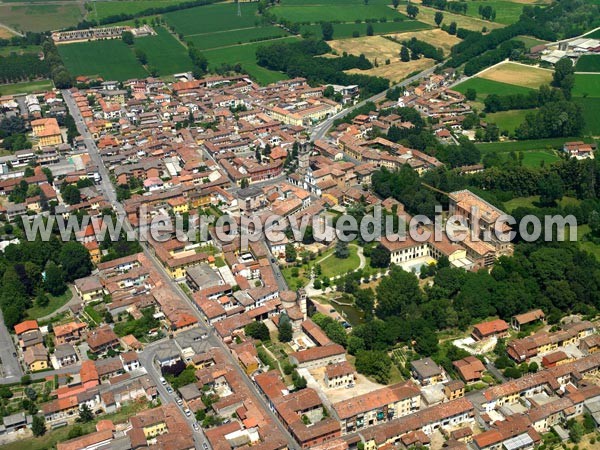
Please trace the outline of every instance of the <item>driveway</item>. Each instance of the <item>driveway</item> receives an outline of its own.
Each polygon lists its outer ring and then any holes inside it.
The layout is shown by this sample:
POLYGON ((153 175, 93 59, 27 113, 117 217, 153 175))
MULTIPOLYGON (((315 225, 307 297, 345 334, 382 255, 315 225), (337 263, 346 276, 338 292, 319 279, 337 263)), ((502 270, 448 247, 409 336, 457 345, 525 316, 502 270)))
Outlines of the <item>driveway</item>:
POLYGON ((23 370, 17 357, 13 356, 17 351, 13 340, 4 322, 2 313, 0 310, 0 358, 1 362, 0 367, 0 376, 2 384, 14 383, 19 381, 23 374, 23 370))

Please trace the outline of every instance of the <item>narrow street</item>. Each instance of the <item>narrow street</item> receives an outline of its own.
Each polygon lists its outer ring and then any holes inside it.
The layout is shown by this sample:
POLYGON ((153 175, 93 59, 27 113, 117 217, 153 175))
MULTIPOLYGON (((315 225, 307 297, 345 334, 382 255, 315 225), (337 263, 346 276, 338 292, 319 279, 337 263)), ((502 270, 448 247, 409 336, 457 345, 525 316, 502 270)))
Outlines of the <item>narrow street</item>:
MULTIPOLYGON (((201 314, 191 300, 176 282, 169 276, 164 268, 149 249, 147 243, 141 242, 142 248, 145 255, 152 263, 167 285, 189 305, 191 311, 200 322, 200 329, 207 331, 209 335, 208 342, 215 347, 220 347, 227 357, 232 368, 237 371, 247 387, 255 396, 265 411, 278 427, 280 431, 290 443, 290 449, 299 449, 295 441, 269 408, 265 400, 251 381, 235 360, 228 348, 214 332, 212 328, 208 329, 201 314)), ((110 176, 100 157, 97 147, 87 127, 73 98, 68 90, 63 90, 62 93, 70 113, 74 119, 78 130, 83 138, 91 159, 98 166, 98 171, 102 178, 101 183, 104 194, 113 206, 117 214, 123 218, 123 225, 126 233, 135 233, 127 218, 122 204, 117 201, 116 191, 110 180, 110 176)), ((144 364, 149 373, 153 368, 151 363, 149 368, 144 364)))

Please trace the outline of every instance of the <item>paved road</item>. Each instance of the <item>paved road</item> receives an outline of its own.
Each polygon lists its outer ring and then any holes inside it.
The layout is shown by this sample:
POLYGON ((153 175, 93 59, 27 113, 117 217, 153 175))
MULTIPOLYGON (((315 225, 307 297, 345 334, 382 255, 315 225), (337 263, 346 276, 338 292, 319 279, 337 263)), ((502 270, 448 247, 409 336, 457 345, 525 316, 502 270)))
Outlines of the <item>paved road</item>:
MULTIPOLYGON (((154 364, 155 355, 161 343, 166 340, 162 340, 148 345, 138 355, 141 364, 146 369, 147 373, 156 385, 162 404, 176 403, 177 394, 174 391, 170 393, 167 390, 166 386, 162 384, 160 380, 161 376, 157 368, 154 364)), ((188 418, 183 411, 183 409, 180 405, 179 409, 186 419, 192 433, 196 449, 203 449, 203 445, 206 444, 210 449, 210 444, 200 426, 197 431, 193 431, 193 425, 196 421, 195 417, 192 413, 188 418)))
MULTIPOLYGON (((91 159, 97 165, 99 173, 102 177, 101 184, 104 194, 111 203, 116 211, 123 219, 123 227, 128 234, 134 231, 127 219, 122 204, 117 201, 115 188, 110 181, 110 176, 100 157, 97 147, 69 91, 63 90, 63 97, 68 108, 84 141, 91 159)), ((208 342, 215 347, 220 347, 228 359, 231 367, 238 372, 240 377, 262 406, 266 413, 270 415, 282 434, 290 443, 290 448, 295 450, 299 448, 291 436, 269 408, 265 400, 251 381, 232 356, 228 348, 217 335, 216 336, 210 327, 208 342)), ((164 282, 175 293, 189 305, 190 309, 201 323, 200 328, 206 331, 208 327, 204 324, 204 319, 190 299, 177 283, 169 276, 164 268, 149 249, 147 243, 141 242, 142 248, 145 255, 153 264, 157 272, 161 274, 164 282)), ((144 366, 150 372, 153 368, 144 366)))
POLYGON ((24 374, 17 356, 13 356, 16 352, 14 342, 4 322, 4 318, 0 310, 0 357, 1 361, 0 370, 0 384, 8 384, 20 381, 20 377, 24 374))
POLYGON ((508 381, 506 377, 502 374, 502 372, 498 369, 491 363, 488 363, 485 365, 487 370, 493 374, 501 383, 504 383, 508 381))
POLYGON ((68 285, 71 292, 72 296, 70 300, 62 306, 46 316, 40 317, 37 320, 39 321, 45 321, 63 312, 68 310, 70 306, 80 304, 81 300, 75 290, 73 285, 68 285))
POLYGON ((362 101, 351 107, 343 110, 327 119, 315 127, 314 128, 311 134, 311 140, 314 141, 323 139, 327 132, 332 126, 334 121, 345 116, 354 110, 361 107, 368 102, 375 102, 383 99, 388 91, 397 87, 407 86, 413 82, 431 75, 441 64, 435 66, 409 78, 391 87, 387 90, 381 92, 367 99, 362 101))

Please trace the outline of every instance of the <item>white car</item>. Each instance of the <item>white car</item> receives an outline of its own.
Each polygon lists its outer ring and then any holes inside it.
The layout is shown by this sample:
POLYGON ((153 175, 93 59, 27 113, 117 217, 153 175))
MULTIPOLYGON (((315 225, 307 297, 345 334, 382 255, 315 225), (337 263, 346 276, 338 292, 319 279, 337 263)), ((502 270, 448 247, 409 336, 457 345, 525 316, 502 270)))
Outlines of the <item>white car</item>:
POLYGON ((176 402, 178 405, 182 405, 183 403, 182 399, 178 397, 177 399, 176 397, 176 402))
POLYGON ((190 417, 191 415, 191 410, 187 408, 186 409, 185 407, 184 412, 187 417, 190 417))
POLYGON ((194 431, 199 431, 199 426, 197 422, 195 422, 194 421, 193 426, 194 431))

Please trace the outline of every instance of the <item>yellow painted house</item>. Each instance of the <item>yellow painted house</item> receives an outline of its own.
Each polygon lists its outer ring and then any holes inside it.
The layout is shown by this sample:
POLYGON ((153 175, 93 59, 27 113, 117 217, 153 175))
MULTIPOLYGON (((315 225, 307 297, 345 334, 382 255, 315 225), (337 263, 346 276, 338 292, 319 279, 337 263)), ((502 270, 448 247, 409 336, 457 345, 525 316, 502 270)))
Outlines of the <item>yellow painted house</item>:
POLYGON ((63 143, 62 137, 58 123, 55 118, 41 118, 43 119, 38 119, 31 122, 34 137, 38 138, 38 147, 55 146, 63 143))
POLYGON ((48 368, 48 354, 46 349, 42 344, 38 344, 28 348, 24 353, 24 361, 29 371, 34 372, 46 369, 48 368))
POLYGON ((188 212, 189 210, 189 205, 186 199, 181 196, 180 197, 176 197, 168 200, 168 203, 175 214, 183 214, 188 212))
POLYGON ((167 425, 164 421, 160 421, 153 424, 149 425, 143 427, 143 432, 146 438, 149 439, 165 433, 168 431, 167 425))

